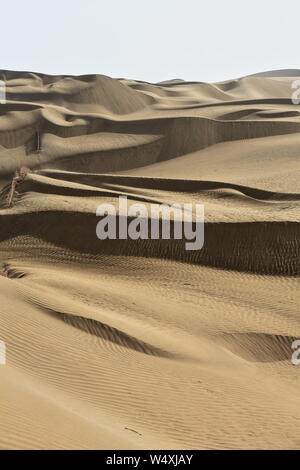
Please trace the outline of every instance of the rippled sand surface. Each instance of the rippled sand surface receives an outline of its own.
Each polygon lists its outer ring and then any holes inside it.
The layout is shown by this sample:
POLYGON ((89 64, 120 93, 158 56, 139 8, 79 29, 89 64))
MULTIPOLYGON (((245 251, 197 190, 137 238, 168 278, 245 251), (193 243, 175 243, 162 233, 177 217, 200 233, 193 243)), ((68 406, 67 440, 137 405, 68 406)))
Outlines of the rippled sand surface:
POLYGON ((6 81, 6 104, 0 104, 0 339, 6 343, 6 364, 0 366, 0 449, 245 449, 300 448, 300 366, 292 365, 292 342, 300 337, 299 259, 300 173, 300 107, 291 103, 292 82, 300 77, 300 71, 287 69, 213 84, 176 80, 155 84, 95 75, 79 76, 51 76, 26 72, 0 71, 0 79, 6 81), (99 240, 96 236, 96 209, 101 202, 117 205, 120 194, 132 203, 159 204, 205 204, 205 240, 202 250, 187 251, 183 240, 99 240), (26 166, 11 192, 14 172, 26 166))

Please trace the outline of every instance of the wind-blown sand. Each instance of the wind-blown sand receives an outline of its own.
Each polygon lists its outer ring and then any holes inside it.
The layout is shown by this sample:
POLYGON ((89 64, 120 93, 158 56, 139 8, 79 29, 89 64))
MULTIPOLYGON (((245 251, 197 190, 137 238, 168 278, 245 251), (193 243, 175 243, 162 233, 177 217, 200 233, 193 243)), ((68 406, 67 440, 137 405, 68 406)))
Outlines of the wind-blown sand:
POLYGON ((0 339, 7 344, 7 365, 0 365, 0 447, 5 449, 142 448, 216 449, 257 448, 300 448, 300 367, 291 363, 293 340, 300 338, 299 280, 300 150, 300 107, 291 103, 292 81, 300 77, 300 70, 287 70, 260 74, 215 84, 176 80, 156 84, 92 75, 76 77, 5 71, 0 73, 7 86, 7 103, 0 105, 0 152, 1 202, 0 219, 0 339), (127 195, 131 202, 200 203, 205 205, 205 243, 201 251, 186 251, 181 240, 101 241, 96 237, 96 207, 103 202, 116 202, 119 195, 127 195), (17 185, 9 208, 7 202, 14 172, 24 166, 29 169, 17 185))

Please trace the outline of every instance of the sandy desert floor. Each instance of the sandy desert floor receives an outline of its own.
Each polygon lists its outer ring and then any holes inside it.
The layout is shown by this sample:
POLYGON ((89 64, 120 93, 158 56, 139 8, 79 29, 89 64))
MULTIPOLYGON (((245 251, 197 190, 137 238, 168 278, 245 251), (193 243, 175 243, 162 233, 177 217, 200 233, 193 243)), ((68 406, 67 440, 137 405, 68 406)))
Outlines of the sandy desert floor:
POLYGON ((0 339, 6 343, 7 365, 0 365, 0 449, 244 449, 300 448, 300 366, 292 365, 292 342, 300 337, 299 257, 300 251, 300 107, 291 102, 293 80, 300 79, 300 71, 287 69, 213 84, 176 80, 153 84, 98 75, 78 76, 51 76, 26 72, 0 71, 0 78, 6 82, 6 104, 0 104, 0 176, 1 180, 0 241, 0 339), (124 194, 133 202, 160 203, 188 202, 205 204, 205 243, 200 251, 186 251, 182 240, 99 240, 96 236, 96 207, 103 202, 115 203, 124 194), (8 206, 12 176, 22 166, 27 167, 8 206))

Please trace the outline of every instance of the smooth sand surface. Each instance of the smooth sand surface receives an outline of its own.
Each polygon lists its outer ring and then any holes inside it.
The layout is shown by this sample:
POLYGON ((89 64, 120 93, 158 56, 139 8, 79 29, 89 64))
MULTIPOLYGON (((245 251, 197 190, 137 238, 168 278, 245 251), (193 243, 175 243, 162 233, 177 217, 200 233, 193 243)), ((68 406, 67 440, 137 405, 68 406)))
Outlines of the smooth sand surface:
POLYGON ((0 176, 1 182, 0 239, 0 339, 6 343, 7 363, 0 366, 0 449, 247 449, 300 448, 300 366, 292 365, 292 342, 300 337, 299 259, 300 173, 300 107, 291 103, 292 81, 300 77, 300 71, 290 70, 265 73, 213 84, 176 80, 153 84, 96 75, 78 76, 51 76, 26 72, 1 71, 0 78, 6 82, 7 102, 0 105, 0 176), (127 195, 131 202, 159 203, 197 203, 205 205, 205 243, 200 251, 185 251, 184 240, 99 240, 96 236, 96 207, 105 201, 117 205, 119 195, 127 195), (10 186, 15 171, 25 167, 18 179, 13 193, 10 186))

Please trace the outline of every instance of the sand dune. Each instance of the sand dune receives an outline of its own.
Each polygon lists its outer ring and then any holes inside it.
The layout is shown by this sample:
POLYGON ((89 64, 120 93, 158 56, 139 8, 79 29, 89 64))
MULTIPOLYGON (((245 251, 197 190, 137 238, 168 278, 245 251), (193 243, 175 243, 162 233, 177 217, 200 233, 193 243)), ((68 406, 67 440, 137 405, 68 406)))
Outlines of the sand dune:
POLYGON ((0 339, 6 343, 7 363, 0 366, 0 449, 177 449, 300 448, 300 366, 292 365, 292 342, 300 337, 299 288, 300 260, 300 107, 291 103, 292 81, 300 77, 300 70, 279 70, 213 84, 172 80, 155 84, 95 75, 78 76, 54 76, 25 72, 0 71, 0 79, 6 81, 6 104, 0 104, 0 339), (99 240, 96 236, 96 208, 105 201, 117 207, 119 195, 126 196, 131 203, 157 204, 198 203, 205 206, 205 241, 202 250, 186 251, 185 240, 99 240), (22 166, 21 176, 12 192, 12 179, 22 166))

